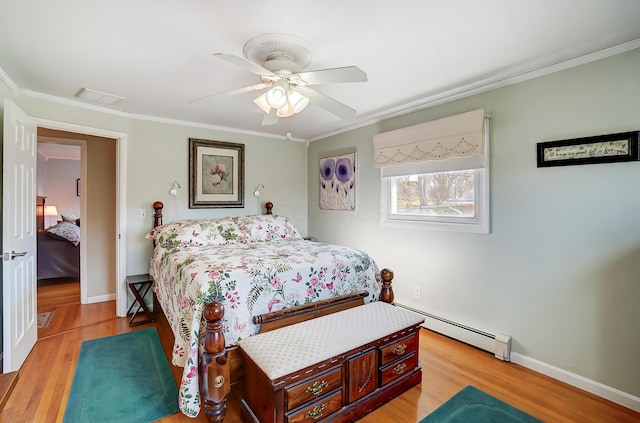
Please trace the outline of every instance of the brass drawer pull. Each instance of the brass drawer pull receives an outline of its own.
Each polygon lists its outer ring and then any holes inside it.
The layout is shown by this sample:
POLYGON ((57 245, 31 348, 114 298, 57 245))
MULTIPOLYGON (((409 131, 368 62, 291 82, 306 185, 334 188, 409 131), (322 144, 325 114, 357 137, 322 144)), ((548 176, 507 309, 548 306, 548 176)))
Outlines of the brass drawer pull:
POLYGON ((405 353, 407 347, 406 344, 399 344, 393 348, 392 352, 397 355, 401 355, 405 353))
POLYGON ((328 383, 324 380, 320 381, 317 381, 307 388, 305 392, 316 396, 323 392, 324 388, 328 386, 328 383))
POLYGON ((327 407, 326 403, 321 405, 315 406, 312 410, 308 411, 307 415, 305 415, 309 418, 315 419, 316 420, 322 417, 324 411, 327 407))
POLYGON ((406 368, 406 364, 404 363, 400 363, 391 371, 396 374, 403 374, 406 368))

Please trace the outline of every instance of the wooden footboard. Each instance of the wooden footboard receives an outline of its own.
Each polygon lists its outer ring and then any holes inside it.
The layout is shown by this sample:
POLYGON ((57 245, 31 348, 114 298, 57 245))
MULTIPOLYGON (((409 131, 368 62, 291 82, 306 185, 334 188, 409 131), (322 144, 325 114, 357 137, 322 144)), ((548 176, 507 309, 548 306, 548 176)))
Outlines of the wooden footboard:
MULTIPOLYGON (((203 402, 205 414, 210 422, 221 422, 225 419, 227 397, 231 389, 231 383, 241 380, 241 355, 236 347, 226 349, 222 325, 224 314, 224 305, 216 300, 205 306, 203 316, 206 322, 206 331, 204 343, 204 351, 199 360, 199 374, 201 397, 203 402)), ((254 323, 261 325, 261 333, 290 324, 318 317, 363 304, 367 292, 347 295, 314 303, 254 317, 254 323)), ((380 300, 389 303, 393 303, 394 297, 392 286, 393 272, 389 269, 382 269, 380 275, 382 286, 380 300)), ((154 218, 154 227, 161 225, 163 204, 156 201, 153 205, 155 211, 154 218)), ((273 203, 267 202, 267 214, 271 214, 273 203)))
MULTIPOLYGON (((225 345, 221 322, 224 316, 224 308, 221 303, 214 301, 206 306, 204 316, 206 320, 205 350, 200 360, 200 372, 201 394, 203 399, 205 412, 210 422, 222 422, 226 413, 226 403, 232 380, 230 375, 231 361, 225 345)), ((260 333, 290 324, 318 317, 363 304, 366 293, 356 293, 301 306, 291 308, 254 317, 254 323, 262 325, 260 333)), ((380 300, 385 302, 392 303, 393 299, 392 283, 393 273, 390 269, 382 269, 381 274, 383 289, 380 300)), ((235 367, 240 367, 240 354, 235 354, 235 367)), ((238 350, 234 346, 234 353, 238 350)))

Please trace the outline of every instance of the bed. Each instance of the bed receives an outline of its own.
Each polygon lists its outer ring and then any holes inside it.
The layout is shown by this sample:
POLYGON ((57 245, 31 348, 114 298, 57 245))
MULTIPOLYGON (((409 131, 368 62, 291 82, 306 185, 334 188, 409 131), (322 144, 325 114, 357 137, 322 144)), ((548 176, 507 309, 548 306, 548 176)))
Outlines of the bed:
POLYGON ((80 274, 80 227, 75 223, 63 221, 50 228, 45 229, 43 212, 46 198, 38 196, 36 203, 37 251, 37 279, 68 278, 79 278, 80 274))
POLYGON ((184 367, 179 393, 180 410, 192 418, 199 413, 202 401, 209 421, 223 422, 226 410, 226 399, 232 381, 241 380, 241 360, 236 341, 257 333, 376 300, 393 301, 391 285, 393 273, 387 269, 379 270, 375 262, 364 251, 304 240, 288 219, 271 213, 273 205, 267 202, 267 214, 202 220, 184 220, 162 224, 162 202, 155 202, 154 229, 146 236, 155 243, 150 263, 150 273, 154 280, 154 292, 174 335, 175 340, 172 355, 172 364, 184 367))

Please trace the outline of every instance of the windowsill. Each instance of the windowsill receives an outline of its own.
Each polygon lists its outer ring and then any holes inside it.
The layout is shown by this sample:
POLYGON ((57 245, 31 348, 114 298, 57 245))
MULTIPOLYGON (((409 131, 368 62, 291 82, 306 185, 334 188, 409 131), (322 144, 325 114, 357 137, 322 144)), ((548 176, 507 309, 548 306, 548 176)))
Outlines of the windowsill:
POLYGON ((444 231, 473 233, 486 234, 490 234, 490 229, 488 223, 458 223, 436 222, 395 219, 384 219, 380 220, 383 227, 389 227, 409 229, 418 229, 444 231))

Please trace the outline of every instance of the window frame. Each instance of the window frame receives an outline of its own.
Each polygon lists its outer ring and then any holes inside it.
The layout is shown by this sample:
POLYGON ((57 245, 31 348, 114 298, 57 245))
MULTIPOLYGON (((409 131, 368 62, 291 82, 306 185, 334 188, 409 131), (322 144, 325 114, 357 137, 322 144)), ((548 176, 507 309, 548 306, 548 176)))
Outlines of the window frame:
POLYGON ((490 234, 490 174, 488 163, 484 168, 474 169, 474 217, 437 216, 415 215, 394 215, 391 211, 393 196, 392 190, 395 186, 392 182, 393 177, 383 177, 381 171, 381 197, 382 201, 381 222, 383 226, 410 228, 420 228, 438 230, 486 234, 490 234))

